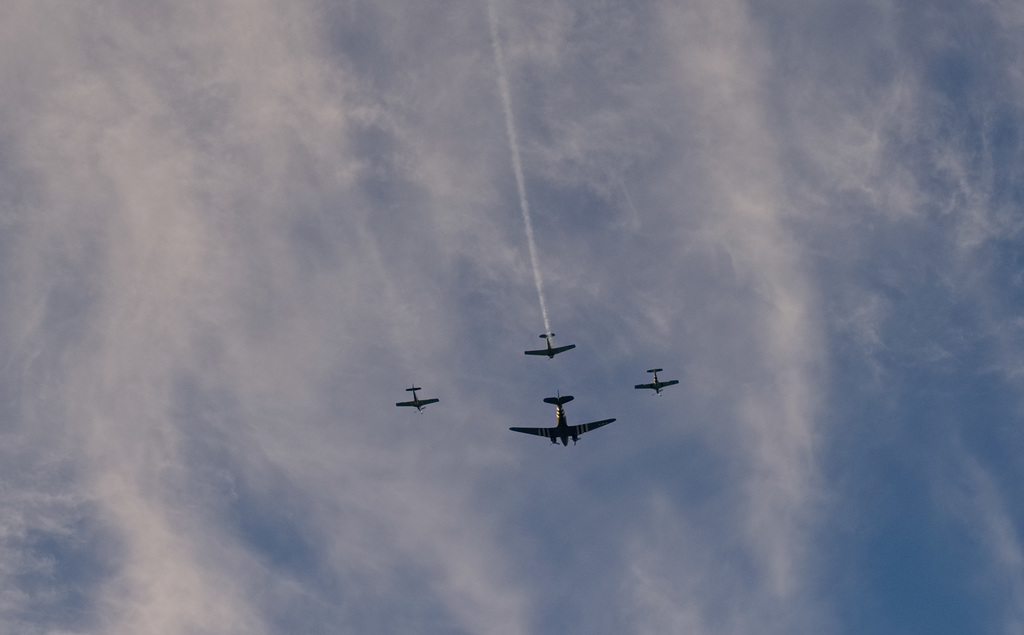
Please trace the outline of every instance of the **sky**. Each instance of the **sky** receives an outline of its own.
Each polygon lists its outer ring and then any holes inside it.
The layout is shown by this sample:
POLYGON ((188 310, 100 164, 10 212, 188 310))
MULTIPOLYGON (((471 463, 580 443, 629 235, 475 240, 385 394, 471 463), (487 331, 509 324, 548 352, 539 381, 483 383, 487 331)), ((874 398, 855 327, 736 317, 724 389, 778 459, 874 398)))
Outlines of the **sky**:
POLYGON ((1024 6, 1014 0, 474 0, 403 2, 392 0, 7 0, 0 11, 0 632, 29 634, 612 633, 1018 634, 1024 631, 1024 212, 1024 6), (554 409, 541 399, 569 393, 568 423, 618 419, 567 447, 507 429, 554 425, 554 409), (552 359, 522 355, 548 327, 575 349, 552 359), (653 366, 680 383, 657 397, 634 388, 653 366), (421 414, 394 406, 413 384, 440 400, 421 414))

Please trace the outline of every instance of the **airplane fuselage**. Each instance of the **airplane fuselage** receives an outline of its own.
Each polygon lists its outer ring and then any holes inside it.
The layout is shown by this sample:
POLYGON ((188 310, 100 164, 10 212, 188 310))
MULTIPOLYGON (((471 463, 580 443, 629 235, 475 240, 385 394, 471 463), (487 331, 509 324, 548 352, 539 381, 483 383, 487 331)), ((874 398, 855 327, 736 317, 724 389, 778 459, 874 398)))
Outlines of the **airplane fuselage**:
POLYGON ((418 397, 415 390, 412 390, 413 400, 412 398, 411 404, 416 408, 418 412, 423 413, 424 405, 418 397))
POLYGON ((567 446, 570 438, 575 442, 578 441, 578 436, 574 434, 570 434, 569 426, 567 424, 566 416, 562 405, 556 406, 556 426, 551 441, 556 444, 558 440, 562 440, 563 446, 567 446))

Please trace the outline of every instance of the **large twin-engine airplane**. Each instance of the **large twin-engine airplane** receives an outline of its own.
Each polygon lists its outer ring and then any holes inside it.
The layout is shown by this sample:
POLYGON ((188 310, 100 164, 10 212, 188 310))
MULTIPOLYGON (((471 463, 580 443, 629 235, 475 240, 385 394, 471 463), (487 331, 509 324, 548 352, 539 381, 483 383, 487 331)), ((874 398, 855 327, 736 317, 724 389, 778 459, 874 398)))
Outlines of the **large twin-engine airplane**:
POLYGON ((574 344, 553 348, 551 344, 551 338, 556 334, 552 333, 540 334, 540 337, 546 340, 546 349, 530 350, 523 352, 527 355, 543 355, 552 359, 556 354, 575 348, 574 344))
POLYGON ((660 368, 653 368, 646 372, 654 374, 654 380, 652 383, 635 385, 635 389, 653 389, 656 395, 661 395, 661 390, 665 387, 675 385, 679 383, 678 380, 659 381, 657 373, 664 370, 660 368))
POLYGON ((421 413, 426 405, 438 402, 440 400, 436 398, 426 399, 419 399, 415 392, 422 389, 413 385, 414 386, 405 390, 413 392, 413 401, 401 402, 396 403, 396 406, 403 407, 413 407, 417 408, 417 411, 421 413))
POLYGON ((537 428, 511 427, 509 430, 549 438, 555 445, 560 439, 564 446, 568 445, 569 438, 573 439, 574 445, 578 441, 578 437, 584 433, 614 422, 615 418, 608 419, 574 426, 567 425, 566 418, 562 405, 574 399, 572 395, 545 398, 543 402, 556 405, 556 416, 557 426, 549 428, 537 428))

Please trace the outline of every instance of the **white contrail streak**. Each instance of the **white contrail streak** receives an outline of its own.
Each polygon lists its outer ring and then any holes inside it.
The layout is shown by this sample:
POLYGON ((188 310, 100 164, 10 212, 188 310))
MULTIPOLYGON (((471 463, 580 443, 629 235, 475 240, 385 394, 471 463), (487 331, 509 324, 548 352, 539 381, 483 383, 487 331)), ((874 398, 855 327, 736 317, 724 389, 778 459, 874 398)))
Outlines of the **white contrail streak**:
POLYGON ((498 74, 498 80, 504 111, 507 134, 511 151, 513 167, 516 179, 520 205, 526 232, 532 268, 544 324, 544 333, 551 332, 543 289, 543 284, 538 261, 529 207, 526 194, 517 138, 512 111, 506 70, 504 64, 503 54, 498 35, 496 15, 493 0, 487 0, 491 37, 498 74))

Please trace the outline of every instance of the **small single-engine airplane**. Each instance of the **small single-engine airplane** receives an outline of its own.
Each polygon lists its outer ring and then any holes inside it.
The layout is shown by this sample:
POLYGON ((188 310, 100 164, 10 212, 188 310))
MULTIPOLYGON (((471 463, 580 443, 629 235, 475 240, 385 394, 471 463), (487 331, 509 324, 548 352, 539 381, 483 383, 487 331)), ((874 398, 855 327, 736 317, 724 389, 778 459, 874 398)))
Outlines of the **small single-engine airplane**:
POLYGON ((396 403, 396 406, 403 407, 416 407, 418 412, 422 413, 425 406, 432 403, 436 403, 440 400, 436 398, 428 399, 419 399, 416 394, 416 391, 423 390, 419 387, 416 387, 413 383, 413 387, 404 390, 413 392, 413 401, 401 402, 396 403))
POLYGON ((523 351, 527 355, 541 355, 548 356, 551 360, 556 354, 575 348, 574 344, 553 348, 551 344, 551 338, 556 334, 552 333, 547 333, 538 336, 546 340, 546 349, 533 350, 523 351))
POLYGON ((661 395, 661 390, 666 387, 678 384, 678 380, 659 381, 657 373, 664 370, 660 368, 653 368, 646 372, 654 374, 654 380, 652 383, 635 385, 635 389, 653 389, 656 395, 661 395))
POLYGON ((562 405, 574 399, 572 395, 545 398, 543 402, 556 405, 556 426, 549 428, 537 428, 511 427, 509 430, 549 438, 555 445, 560 439, 564 447, 568 445, 569 438, 573 439, 574 445, 578 441, 578 437, 582 434, 616 421, 614 418, 573 426, 567 425, 566 418, 562 405))

